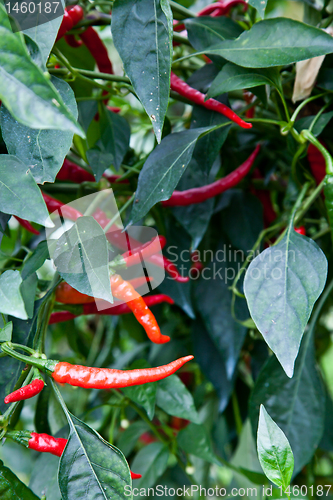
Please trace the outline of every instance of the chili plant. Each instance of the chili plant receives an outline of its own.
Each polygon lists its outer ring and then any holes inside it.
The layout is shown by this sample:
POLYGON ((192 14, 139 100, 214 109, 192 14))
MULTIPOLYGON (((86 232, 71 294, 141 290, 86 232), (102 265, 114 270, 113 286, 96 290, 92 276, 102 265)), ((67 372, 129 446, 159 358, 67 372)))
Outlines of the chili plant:
POLYGON ((145 497, 246 497, 303 498, 330 496, 333 477, 332 291, 333 193, 332 87, 333 61, 333 1, 209 0, 97 0, 62 3, 29 1, 0 4, 0 244, 0 433, 2 440, 0 468, 0 496, 4 499, 88 500, 145 497))

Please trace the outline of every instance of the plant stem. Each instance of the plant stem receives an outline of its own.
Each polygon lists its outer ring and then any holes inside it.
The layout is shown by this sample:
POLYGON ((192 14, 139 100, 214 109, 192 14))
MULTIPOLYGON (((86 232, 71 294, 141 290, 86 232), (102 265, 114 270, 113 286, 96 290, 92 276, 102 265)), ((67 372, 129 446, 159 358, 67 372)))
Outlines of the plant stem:
POLYGON ((237 396, 235 390, 234 390, 232 394, 232 404, 235 421, 236 427, 237 435, 240 436, 242 431, 242 425, 243 427, 240 411, 237 396))
POLYGON ((135 197, 135 191, 132 195, 126 202, 118 211, 119 212, 112 217, 112 218, 104 228, 104 233, 106 233, 110 227, 114 224, 119 217, 122 212, 127 209, 127 207, 131 204, 135 197))
POLYGON ((181 19, 191 18, 196 17, 195 14, 188 9, 177 3, 171 0, 169 0, 169 3, 172 10, 175 13, 182 15, 184 17, 181 19))

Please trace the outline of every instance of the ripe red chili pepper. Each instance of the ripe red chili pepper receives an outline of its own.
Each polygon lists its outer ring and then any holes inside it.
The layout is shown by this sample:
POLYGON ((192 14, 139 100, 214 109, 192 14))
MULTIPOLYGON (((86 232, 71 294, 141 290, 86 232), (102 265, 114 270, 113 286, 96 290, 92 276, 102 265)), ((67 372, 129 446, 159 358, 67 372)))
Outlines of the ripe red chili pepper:
POLYGON ((73 35, 68 34, 64 36, 66 43, 73 48, 78 48, 83 44, 83 40, 79 40, 73 35))
MULTIPOLYGON (((49 324, 53 324, 68 321, 73 319, 78 316, 95 314, 102 315, 120 315, 132 313, 132 312, 127 303, 123 303, 107 309, 98 310, 95 303, 88 303, 83 305, 82 311, 78 314, 74 314, 67 311, 61 311, 53 312, 50 317, 49 324)), ((163 303, 174 304, 174 301, 169 296, 162 294, 157 294, 149 296, 143 298, 145 304, 149 307, 163 303)))
POLYGON ((218 195, 227 190, 237 185, 247 174, 250 170, 260 150, 260 144, 258 144, 253 152, 247 160, 235 170, 225 177, 214 182, 214 183, 197 188, 193 188, 185 191, 174 191, 170 199, 162 202, 163 206, 185 206, 200 203, 218 195))
MULTIPOLYGON (((320 184, 326 175, 326 167, 325 160, 322 154, 314 145, 310 143, 308 149, 307 153, 307 157, 309 162, 312 174, 315 179, 317 184, 320 184)), ((320 141, 324 147, 327 147, 323 141, 320 141)))
POLYGON ((94 58, 98 67, 99 71, 104 73, 113 74, 112 64, 109 58, 107 50, 104 44, 100 38, 98 33, 94 28, 90 26, 87 30, 80 34, 80 37, 94 58))
MULTIPOLYGON (((197 13, 198 17, 211 15, 213 17, 223 16, 227 15, 232 7, 239 4, 244 4, 244 11, 247 11, 248 5, 245 0, 222 0, 217 2, 216 2, 207 6, 197 13)), ((185 25, 174 21, 174 24, 178 24, 174 29, 174 31, 182 31, 185 29, 185 25)))
POLYGON ((244 121, 235 113, 227 106, 214 99, 209 99, 205 102, 205 95, 195 89, 191 87, 171 71, 170 85, 172 90, 189 99, 195 104, 200 105, 206 108, 217 112, 225 116, 243 128, 250 129, 253 125, 244 121))
POLYGON ((124 370, 126 371, 104 368, 87 367, 80 365, 73 365, 66 362, 54 362, 55 364, 52 374, 53 379, 60 384, 67 383, 73 386, 94 389, 103 389, 120 388, 144 384, 157 381, 165 378, 173 374, 187 362, 193 359, 192 354, 178 359, 168 364, 154 368, 148 368, 129 370, 124 370))
POLYGON ((75 221, 80 217, 82 217, 82 214, 78 211, 72 207, 69 206, 50 196, 45 193, 42 193, 45 202, 48 209, 51 213, 57 210, 58 210, 63 217, 75 221))
MULTIPOLYGON (((253 101, 254 96, 251 92, 244 90, 243 89, 243 93, 244 99, 247 104, 251 104, 253 101)), ((254 118, 255 114, 255 106, 253 106, 247 110, 245 114, 246 118, 250 119, 254 118)))
MULTIPOLYGON (((60 170, 57 175, 57 179, 65 181, 71 181, 79 184, 83 182, 96 182, 94 175, 83 168, 79 166, 67 159, 65 159, 63 164, 60 170)), ((120 177, 119 175, 107 174, 104 173, 103 176, 111 183, 117 182, 120 177)), ((128 179, 123 179, 125 180, 119 181, 122 183, 128 183, 128 179)))
POLYGON ((158 344, 162 344, 170 341, 170 336, 162 335, 160 329, 153 313, 150 311, 142 297, 135 290, 131 284, 121 278, 118 274, 111 276, 111 289, 114 296, 119 299, 124 301, 132 311, 137 320, 144 328, 149 339, 153 342, 158 344))
POLYGON ((140 474, 132 473, 134 472, 130 471, 131 477, 132 480, 139 479, 143 476, 140 474))
POLYGON ((78 5, 76 5, 71 8, 65 8, 63 19, 58 32, 56 40, 57 41, 60 39, 77 24, 83 18, 84 14, 83 8, 78 5))
MULTIPOLYGON (((263 207, 263 213, 264 223, 265 227, 269 226, 276 218, 277 216, 271 200, 270 193, 268 190, 265 190, 252 188, 251 191, 260 201, 263 207)), ((263 179, 262 175, 258 169, 255 169, 253 173, 253 179, 263 179)))
POLYGON ((301 227, 296 227, 294 228, 295 232, 296 232, 302 235, 306 235, 306 230, 304 226, 299 226, 301 227))
MULTIPOLYGON (((66 282, 62 282, 57 286, 55 298, 57 302, 64 304, 79 304, 94 303, 96 299, 93 297, 82 293, 72 287, 66 282)), ((151 282, 154 278, 143 276, 128 280, 128 281, 134 288, 138 288, 147 283, 147 281, 151 282)))
POLYGON ((128 268, 134 265, 141 264, 142 259, 147 259, 152 256, 158 254, 161 249, 165 246, 166 242, 165 237, 161 236, 157 236, 145 244, 130 250, 115 259, 114 264, 115 267, 123 266, 128 268))
POLYGON ((14 216, 22 227, 23 227, 30 232, 36 235, 39 235, 40 233, 38 230, 33 227, 29 221, 22 219, 19 217, 18 216, 14 216))
POLYGON ((11 393, 5 397, 4 402, 7 404, 23 400, 29 399, 39 394, 43 390, 44 386, 44 381, 40 378, 35 378, 31 383, 11 393))

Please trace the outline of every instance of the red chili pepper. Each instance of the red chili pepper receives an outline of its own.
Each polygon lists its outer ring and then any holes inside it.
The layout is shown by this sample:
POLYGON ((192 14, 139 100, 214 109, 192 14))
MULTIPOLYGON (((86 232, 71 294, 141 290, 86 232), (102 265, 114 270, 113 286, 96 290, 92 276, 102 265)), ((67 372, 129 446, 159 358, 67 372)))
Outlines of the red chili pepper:
POLYGON ((11 393, 5 397, 4 402, 7 404, 23 400, 29 399, 39 394, 43 390, 44 386, 44 381, 40 378, 35 378, 31 383, 11 393))
MULTIPOLYGON (((120 304, 108 309, 98 310, 95 303, 88 303, 83 305, 82 312, 79 314, 74 314, 67 311, 61 311, 53 312, 50 317, 49 324, 59 323, 71 320, 78 316, 95 314, 102 315, 120 315, 132 313, 132 312, 127 303, 120 304)), ((143 297, 145 304, 149 307, 163 303, 174 304, 174 301, 169 296, 162 294, 150 295, 152 296, 143 297)))
MULTIPOLYGON (((244 90, 243 89, 243 93, 244 99, 247 104, 251 104, 253 102, 254 96, 251 92, 244 90)), ((247 110, 245 114, 246 118, 250 119, 254 118, 255 114, 255 106, 253 106, 247 110)))
POLYGON ((109 58, 107 50, 104 44, 100 38, 98 33, 94 28, 90 26, 86 31, 80 34, 80 37, 94 58, 98 67, 99 71, 104 73, 113 74, 113 69, 112 64, 109 58))
POLYGON ((139 479, 143 476, 140 474, 132 473, 134 472, 130 471, 131 477, 132 480, 139 479))
POLYGON ((301 227, 296 227, 294 228, 295 232, 296 232, 302 235, 306 235, 306 230, 304 226, 299 226, 301 227))
MULTIPOLYGON (((315 179, 317 184, 320 184, 326 175, 326 167, 325 160, 322 154, 314 145, 310 143, 308 149, 307 153, 307 157, 309 162, 312 174, 315 179)), ((323 141, 320 141, 324 147, 327 147, 323 141)))
POLYGON ((53 379, 57 382, 62 384, 67 383, 70 385, 84 388, 97 389, 103 389, 120 388, 144 384, 157 381, 165 378, 173 374, 187 362, 193 359, 192 354, 178 359, 168 364, 154 368, 147 368, 121 371, 113 369, 103 368, 88 367, 80 365, 73 365, 66 362, 56 362, 52 375, 53 379))
POLYGON ((73 6, 75 7, 69 8, 65 8, 63 19, 58 32, 56 40, 57 41, 60 39, 78 23, 83 17, 84 13, 83 8, 78 5, 73 6))
POLYGON ((235 170, 225 177, 214 182, 214 183, 204 186, 183 191, 174 191, 170 199, 162 202, 163 206, 185 206, 200 203, 218 195, 227 190, 235 186, 248 174, 260 150, 260 144, 258 144, 253 152, 247 160, 235 170))
MULTIPOLYGON (((244 11, 247 11, 248 5, 245 0, 223 0, 216 2, 207 6, 200 11, 199 11, 197 15, 198 17, 211 15, 213 17, 224 16, 228 14, 231 8, 236 5, 243 4, 244 6, 244 11)), ((180 24, 174 20, 175 28, 174 26, 174 31, 178 31, 177 32, 185 30, 185 24, 180 24)))
POLYGON ((82 40, 78 40, 75 36, 76 35, 69 35, 69 34, 64 36, 66 43, 73 48, 79 48, 81 45, 82 47, 83 42, 82 40))
POLYGON ((45 193, 42 193, 45 202, 48 209, 51 213, 57 210, 58 210, 63 217, 75 221, 80 217, 82 217, 82 214, 78 211, 72 207, 69 206, 50 196, 45 193))
MULTIPOLYGON (((271 200, 270 193, 268 190, 265 190, 252 188, 251 191, 260 201, 263 207, 263 213, 264 223, 265 227, 269 226, 276 218, 277 216, 271 200)), ((255 169, 253 173, 253 179, 263 179, 263 177, 258 169, 255 169)))
POLYGON ((14 216, 22 227, 23 227, 30 232, 36 235, 39 235, 40 233, 38 230, 33 227, 29 221, 22 219, 19 217, 18 216, 14 216))
MULTIPOLYGON (((83 182, 96 182, 94 175, 86 170, 67 159, 65 159, 63 164, 60 170, 57 175, 57 179, 65 181, 71 181, 79 184, 83 182)), ((103 176, 111 183, 117 182, 120 176, 111 174, 111 175, 103 173, 103 176)), ((129 181, 125 179, 119 182, 123 183, 128 183, 129 181)))
POLYGON ((151 256, 157 254, 166 243, 166 238, 157 236, 150 241, 145 244, 138 247, 130 250, 122 255, 120 258, 123 262, 126 267, 129 267, 137 264, 141 264, 142 259, 146 259, 151 256), (165 244, 162 247, 161 242, 165 244))
POLYGON ((205 102, 205 95, 195 89, 191 87, 182 80, 176 75, 171 71, 170 85, 172 90, 189 99, 195 104, 200 105, 206 108, 217 112, 225 116, 243 128, 250 129, 253 125, 244 121, 233 112, 230 108, 225 105, 214 99, 209 99, 205 102))

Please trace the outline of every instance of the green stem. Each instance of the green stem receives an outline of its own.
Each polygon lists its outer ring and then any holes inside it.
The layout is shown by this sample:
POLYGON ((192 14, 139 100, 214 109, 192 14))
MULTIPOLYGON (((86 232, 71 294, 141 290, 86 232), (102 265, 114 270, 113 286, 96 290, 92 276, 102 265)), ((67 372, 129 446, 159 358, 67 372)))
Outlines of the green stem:
POLYGON ((94 198, 92 202, 84 213, 83 215, 86 216, 90 216, 94 213, 101 203, 103 201, 112 196, 112 192, 108 190, 104 190, 100 192, 94 198))
MULTIPOLYGON (((310 183, 311 182, 308 182, 304 184, 304 185, 294 205, 290 219, 291 221, 293 220, 294 221, 294 225, 296 224, 296 220, 295 215, 296 212, 300 206, 307 191, 309 187, 310 183)), ((284 237, 289 228, 289 224, 280 235, 275 242, 274 245, 277 245, 284 237)))
POLYGON ((116 222, 122 212, 127 209, 127 207, 131 204, 135 197, 135 192, 134 192, 131 197, 127 200, 125 204, 119 209, 117 214, 112 217, 112 218, 104 228, 104 233, 106 233, 111 226, 116 222))
POLYGON ((177 3, 171 0, 169 0, 169 3, 171 8, 174 13, 180 14, 185 18, 183 19, 196 17, 195 14, 188 9, 177 3))
POLYGON ((279 95, 283 105, 287 121, 290 123, 290 116, 286 101, 285 100, 284 96, 280 89, 277 89, 277 91, 279 95))
POLYGON ((310 102, 314 100, 324 96, 328 94, 328 92, 323 92, 323 93, 310 97, 307 99, 301 102, 301 104, 297 107, 292 116, 290 120, 290 121, 295 122, 296 119, 299 113, 303 108, 305 106, 310 102))
POLYGON ((45 338, 50 316, 52 312, 55 300, 55 294, 54 292, 56 287, 62 280, 57 271, 56 271, 53 277, 50 288, 45 296, 43 301, 38 312, 36 334, 35 333, 34 346, 35 350, 39 353, 43 353, 44 349, 45 338))
POLYGON ((241 434, 243 425, 240 412, 237 396, 235 390, 234 390, 232 394, 232 403, 234 416, 235 420, 237 435, 240 436, 241 434))
MULTIPOLYGON (((46 359, 41 357, 30 356, 30 357, 19 353, 12 348, 12 344, 10 342, 6 342, 1 344, 1 350, 10 356, 29 365, 33 366, 39 369, 44 372, 48 372, 52 373, 58 361, 46 359)), ((46 355, 41 355, 44 356, 46 355)))
POLYGON ((312 204, 315 200, 320 194, 324 186, 325 178, 323 180, 316 188, 312 193, 305 201, 299 212, 295 215, 294 222, 295 226, 297 224, 299 220, 301 220, 312 204))
POLYGON ((326 173, 329 175, 333 175, 333 161, 332 157, 327 150, 314 136, 309 130, 302 130, 301 135, 307 140, 315 146, 322 154, 325 160, 326 166, 326 173))
MULTIPOLYGON (((99 79, 119 83, 125 83, 130 84, 130 79, 124 76, 116 75, 95 71, 86 70, 72 67, 71 72, 73 69, 73 74, 85 76, 91 79, 99 79)), ((50 67, 49 72, 52 74, 57 74, 61 75, 64 74, 68 74, 68 70, 63 68, 59 68, 51 69, 50 67)), ((110 89, 105 89, 108 90, 110 89)))
POLYGON ((179 34, 174 32, 173 35, 173 40, 176 42, 183 44, 183 45, 192 46, 189 40, 186 38, 180 35, 179 34))

